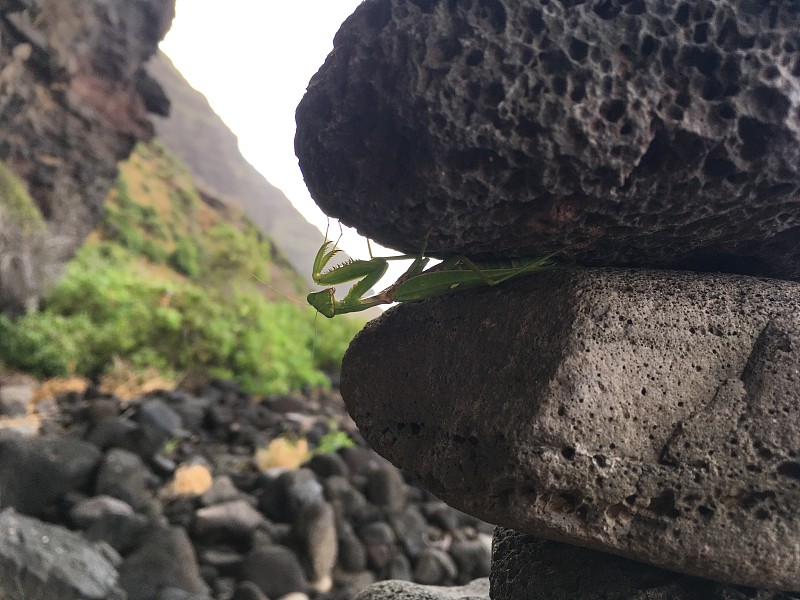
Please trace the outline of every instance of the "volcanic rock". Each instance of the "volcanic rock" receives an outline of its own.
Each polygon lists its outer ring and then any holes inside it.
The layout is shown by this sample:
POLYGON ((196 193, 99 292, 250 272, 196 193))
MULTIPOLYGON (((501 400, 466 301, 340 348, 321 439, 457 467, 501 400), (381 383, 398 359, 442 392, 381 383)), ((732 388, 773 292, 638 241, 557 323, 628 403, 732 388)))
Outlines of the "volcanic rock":
POLYGON ((357 596, 355 600, 489 600, 489 581, 485 579, 478 579, 463 587, 439 587, 422 585, 400 581, 387 581, 374 584, 357 596))
POLYGON ((481 258, 540 255, 572 247, 570 254, 586 265, 686 268, 800 279, 800 58, 800 12, 796 3, 781 1, 706 0, 702 2, 494 0, 436 1, 370 0, 362 4, 337 33, 332 50, 297 109, 296 151, 311 195, 325 212, 382 243, 409 253, 419 252, 427 236, 429 252, 481 258))
POLYGON ((687 576, 679 576, 674 573, 604 553, 541 539, 498 527, 496 532, 492 559, 491 592, 493 600, 601 600, 789 600, 795 596, 782 593, 727 586, 710 581, 687 576))
POLYGON ((111 559, 112 550, 97 544, 93 544, 65 528, 20 515, 10 508, 0 513, 0 594, 4 600, 28 600, 34 598, 45 600, 123 600, 127 597, 118 586, 119 575, 111 559))
POLYGON ((189 593, 191 598, 206 598, 209 590, 201 577, 192 545, 185 531, 177 527, 154 527, 139 548, 126 559, 120 569, 121 584, 127 593, 130 600, 151 600, 159 597, 160 591, 170 588, 189 593))
POLYGON ((300 563, 295 554, 289 549, 279 546, 261 546, 253 550, 246 558, 242 568, 242 580, 254 582, 269 598, 277 598, 293 592, 304 592, 308 584, 300 563))
POLYGON ((603 550, 675 570, 732 583, 773 589, 800 590, 800 459, 800 284, 773 280, 664 271, 564 269, 504 284, 503 289, 486 289, 394 308, 365 328, 353 342, 343 362, 342 391, 350 412, 373 447, 448 503, 485 520, 547 538, 603 550))
POLYGON ((0 506, 16 508, 20 512, 30 515, 38 515, 49 505, 69 492, 87 486, 103 456, 95 446, 79 440, 52 436, 29 438, 12 431, 0 431, 0 506))

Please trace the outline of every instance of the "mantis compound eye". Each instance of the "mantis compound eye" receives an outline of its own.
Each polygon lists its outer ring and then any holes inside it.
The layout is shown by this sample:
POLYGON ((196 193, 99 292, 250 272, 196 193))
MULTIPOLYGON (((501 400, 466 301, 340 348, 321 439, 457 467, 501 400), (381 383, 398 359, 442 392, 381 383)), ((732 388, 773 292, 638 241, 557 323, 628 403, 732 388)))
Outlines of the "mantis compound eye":
POLYGON ((307 302, 319 312, 328 318, 332 318, 335 314, 335 292, 334 288, 329 288, 316 292, 312 292, 307 295, 307 302))

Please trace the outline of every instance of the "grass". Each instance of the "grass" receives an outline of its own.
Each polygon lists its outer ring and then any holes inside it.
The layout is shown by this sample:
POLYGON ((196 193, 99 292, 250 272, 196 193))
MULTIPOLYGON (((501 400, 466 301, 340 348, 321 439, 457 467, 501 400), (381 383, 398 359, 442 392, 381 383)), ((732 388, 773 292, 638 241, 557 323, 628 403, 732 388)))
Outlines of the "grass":
POLYGON ((221 203, 215 208, 204 202, 184 167, 157 143, 140 146, 127 163, 108 199, 104 221, 68 266, 62 280, 47 296, 40 310, 15 320, 0 316, 0 364, 43 377, 77 375, 99 378, 121 360, 139 370, 154 370, 170 380, 189 372, 237 380, 248 392, 268 394, 282 393, 307 387, 329 385, 329 375, 337 373, 344 350, 363 322, 352 319, 335 320, 317 319, 312 308, 278 298, 303 296, 302 281, 271 242, 236 207, 221 203))

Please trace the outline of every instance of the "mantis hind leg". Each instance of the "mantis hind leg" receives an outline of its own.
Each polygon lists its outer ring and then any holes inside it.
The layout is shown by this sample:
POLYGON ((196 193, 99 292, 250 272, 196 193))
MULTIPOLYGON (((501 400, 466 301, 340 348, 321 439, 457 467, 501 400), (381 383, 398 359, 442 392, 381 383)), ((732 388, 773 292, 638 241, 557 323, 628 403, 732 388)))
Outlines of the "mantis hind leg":
POLYGON ((546 268, 550 265, 549 260, 555 254, 551 254, 514 269, 511 269, 501 275, 495 276, 488 275, 485 270, 480 269, 475 263, 465 256, 458 257, 458 263, 462 264, 475 273, 488 285, 494 286, 530 271, 534 271, 546 268))

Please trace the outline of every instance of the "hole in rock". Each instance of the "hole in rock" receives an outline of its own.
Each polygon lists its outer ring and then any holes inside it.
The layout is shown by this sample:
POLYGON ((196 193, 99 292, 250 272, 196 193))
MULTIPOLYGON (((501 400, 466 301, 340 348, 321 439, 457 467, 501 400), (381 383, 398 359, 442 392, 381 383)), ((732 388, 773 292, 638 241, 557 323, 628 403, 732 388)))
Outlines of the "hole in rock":
POLYGON ((787 477, 794 479, 800 480, 800 463, 794 462, 788 461, 790 462, 784 462, 779 465, 776 470, 778 474, 787 477))
POLYGON ((576 38, 572 38, 569 48, 569 54, 572 59, 578 62, 583 61, 587 57, 588 53, 588 44, 585 42, 576 38))
POLYGON ((677 509, 675 501, 675 492, 671 490, 665 490, 658 496, 650 500, 647 509, 657 515, 671 518, 675 518, 680 515, 680 511, 677 509))

